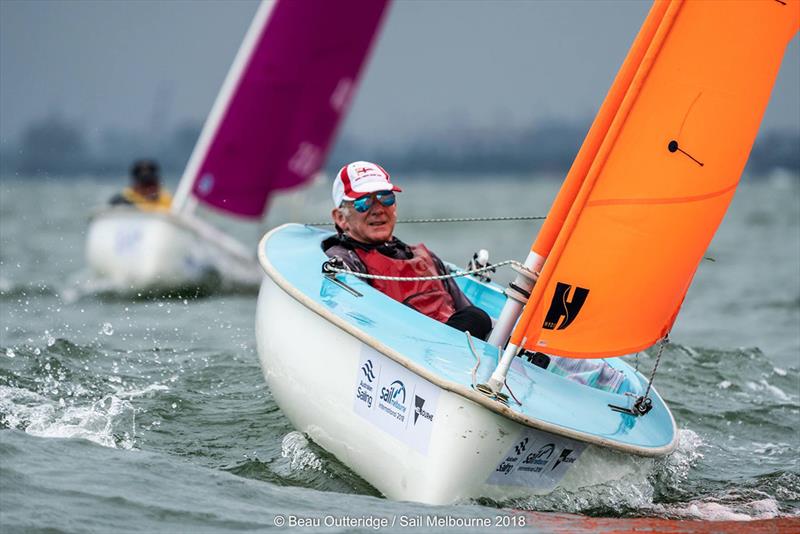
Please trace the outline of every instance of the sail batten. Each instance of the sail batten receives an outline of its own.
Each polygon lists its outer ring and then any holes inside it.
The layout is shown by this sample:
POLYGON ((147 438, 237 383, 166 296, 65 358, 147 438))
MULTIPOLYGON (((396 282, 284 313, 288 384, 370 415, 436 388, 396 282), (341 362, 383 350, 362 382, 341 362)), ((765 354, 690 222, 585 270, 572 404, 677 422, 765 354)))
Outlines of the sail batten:
POLYGON ((737 181, 719 190, 707 193, 690 196, 678 197, 652 198, 630 198, 602 199, 592 200, 587 203, 587 207, 595 207, 611 205, 625 205, 648 204, 667 204, 678 203, 697 202, 713 198, 726 193, 734 189, 738 186, 738 179, 737 181))
POLYGON ((567 211, 561 223, 540 277, 510 341, 514 345, 525 343, 525 348, 570 357, 600 357, 622 355, 649 347, 670 330, 694 274, 730 202, 753 143, 788 41, 798 31, 797 0, 783 11, 766 2, 726 3, 722 10, 717 3, 687 0, 656 3, 645 24, 657 21, 644 53, 634 45, 625 64, 640 59, 620 101, 608 101, 613 117, 589 160, 581 163, 587 170, 576 191, 567 192, 567 211))

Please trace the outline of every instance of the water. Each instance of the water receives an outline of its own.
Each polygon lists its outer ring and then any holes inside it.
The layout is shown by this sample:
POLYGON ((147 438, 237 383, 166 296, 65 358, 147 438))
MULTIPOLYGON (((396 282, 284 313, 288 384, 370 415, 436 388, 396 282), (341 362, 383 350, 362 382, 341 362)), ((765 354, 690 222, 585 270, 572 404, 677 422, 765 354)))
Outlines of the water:
MULTIPOLYGON (((255 294, 219 294, 199 299, 124 298, 93 288, 85 271, 83 250, 88 213, 114 191, 112 182, 4 179, 0 184, 0 521, 3 532, 49 530, 74 532, 167 531, 211 532, 270 529, 283 520, 306 523, 299 531, 478 532, 527 529, 543 532, 648 531, 725 531, 743 529, 765 531, 800 529, 800 471, 798 464, 800 406, 800 182, 780 178, 742 185, 718 234, 699 269, 659 369, 656 384, 673 411, 681 433, 681 447, 666 460, 641 462, 641 475, 573 494, 563 493, 506 503, 480 501, 442 507, 387 501, 359 477, 294 430, 274 402, 259 369, 254 340, 255 294)), ((401 217, 475 216, 509 214, 544 214, 558 187, 557 180, 495 178, 482 182, 450 176, 446 187, 433 175, 407 181, 399 204, 401 217)), ((409 241, 423 240, 443 257, 462 264, 478 248, 489 248, 493 261, 524 258, 538 223, 482 223, 399 226, 397 234, 409 241)), ((325 220, 330 209, 327 184, 277 200, 264 227, 231 228, 253 244, 264 228, 288 220, 325 220)), ((641 367, 650 370, 655 358, 654 352, 641 357, 641 367)))

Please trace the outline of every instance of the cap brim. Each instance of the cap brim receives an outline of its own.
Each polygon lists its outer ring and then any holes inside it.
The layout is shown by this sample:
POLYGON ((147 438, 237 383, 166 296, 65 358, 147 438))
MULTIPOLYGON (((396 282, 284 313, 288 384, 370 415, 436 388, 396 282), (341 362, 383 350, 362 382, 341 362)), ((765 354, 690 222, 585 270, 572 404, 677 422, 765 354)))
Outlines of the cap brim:
POLYGON ((357 193, 356 196, 352 196, 344 195, 342 200, 348 201, 352 201, 362 197, 373 193, 379 191, 384 191, 389 190, 386 186, 391 184, 391 191, 402 192, 402 189, 392 184, 380 183, 375 183, 373 184, 368 184, 364 187, 368 190, 364 191, 355 192, 353 193, 357 193))

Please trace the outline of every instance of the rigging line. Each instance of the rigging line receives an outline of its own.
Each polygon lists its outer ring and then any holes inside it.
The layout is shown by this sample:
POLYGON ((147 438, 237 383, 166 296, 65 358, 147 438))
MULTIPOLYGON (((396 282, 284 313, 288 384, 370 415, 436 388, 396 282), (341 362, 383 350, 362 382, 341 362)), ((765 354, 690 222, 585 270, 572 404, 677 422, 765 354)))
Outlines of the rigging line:
POLYGON ((668 334, 666 334, 662 339, 652 373, 648 382, 648 386, 644 395, 644 398, 647 399, 660 361, 664 348, 669 341, 668 334))
POLYGON ((516 403, 520 406, 522 406, 522 404, 517 398, 509 386, 507 380, 504 380, 504 384, 506 388, 509 392, 516 403))
POLYGON ((358 272, 345 268, 341 268, 333 265, 330 260, 323 263, 323 272, 328 273, 347 274, 355 276, 359 278, 389 281, 425 281, 442 280, 461 277, 487 271, 507 265, 515 265, 519 267, 524 267, 521 263, 515 260, 508 260, 494 264, 490 264, 484 267, 462 271, 454 272, 449 274, 432 276, 418 277, 404 277, 376 275, 358 272))
POLYGON ((480 365, 481 360, 475 349, 470 332, 467 330, 465 333, 468 343, 470 349, 473 355, 476 359, 476 363, 471 372, 472 386, 473 389, 476 389, 477 383, 477 371, 480 365))
MULTIPOLYGON (((547 216, 496 216, 498 217, 448 218, 432 218, 397 220, 396 223, 401 224, 436 223, 476 222, 494 222, 515 221, 538 220, 544 220, 547 216)), ((302 223, 308 226, 333 226, 334 224, 331 220, 324 222, 318 222, 302 223)))

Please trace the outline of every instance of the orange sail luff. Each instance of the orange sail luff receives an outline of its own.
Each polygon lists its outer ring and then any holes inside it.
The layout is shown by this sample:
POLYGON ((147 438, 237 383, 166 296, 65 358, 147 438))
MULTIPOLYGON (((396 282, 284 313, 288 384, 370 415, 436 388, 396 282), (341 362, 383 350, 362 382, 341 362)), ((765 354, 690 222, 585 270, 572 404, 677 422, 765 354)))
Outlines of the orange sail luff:
POLYGON ((601 357, 625 354, 647 348, 669 331, 695 271, 728 206, 752 146, 787 43, 797 31, 800 20, 797 0, 782 2, 670 2, 581 184, 531 297, 510 341, 518 345, 526 337, 525 348, 571 357, 601 357))
POLYGON ((655 2, 634 41, 629 52, 607 94, 567 175, 532 246, 531 250, 543 257, 548 256, 587 173, 614 118, 647 49, 659 25, 668 5, 666 1, 655 2))

